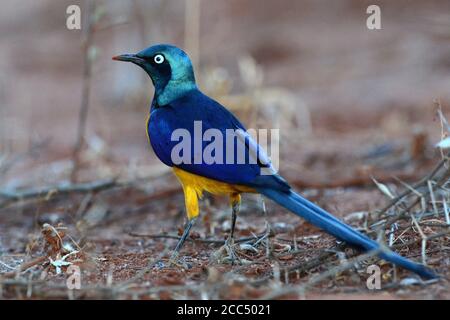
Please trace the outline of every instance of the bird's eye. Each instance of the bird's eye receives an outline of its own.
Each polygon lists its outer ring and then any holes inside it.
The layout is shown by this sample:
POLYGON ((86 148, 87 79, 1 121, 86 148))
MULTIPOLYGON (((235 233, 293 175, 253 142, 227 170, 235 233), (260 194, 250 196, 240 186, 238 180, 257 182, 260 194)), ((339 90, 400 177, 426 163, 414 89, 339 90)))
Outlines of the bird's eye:
POLYGON ((154 56, 154 62, 158 64, 162 64, 163 63, 165 59, 163 55, 159 54, 158 54, 154 56))

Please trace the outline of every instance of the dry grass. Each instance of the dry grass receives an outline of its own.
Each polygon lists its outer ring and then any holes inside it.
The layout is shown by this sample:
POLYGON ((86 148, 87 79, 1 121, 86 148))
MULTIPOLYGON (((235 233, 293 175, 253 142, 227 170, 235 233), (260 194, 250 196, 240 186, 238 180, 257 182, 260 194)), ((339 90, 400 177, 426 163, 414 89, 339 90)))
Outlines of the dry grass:
MULTIPOLYGON (((81 185, 56 186, 39 192, 33 189, 20 191, 25 197, 4 192, 6 212, 26 211, 39 204, 43 212, 51 212, 70 199, 78 205, 71 210, 72 221, 68 227, 60 224, 54 228, 49 222, 43 225, 40 237, 37 233, 31 237, 22 256, 2 254, 0 268, 1 272, 0 289, 3 298, 68 298, 163 299, 204 298, 208 299, 229 298, 305 298, 323 294, 342 294, 346 292, 365 294, 369 292, 365 286, 366 266, 373 262, 373 252, 364 255, 333 243, 329 237, 321 233, 305 236, 305 225, 296 225, 294 232, 284 225, 278 228, 273 219, 258 218, 266 224, 257 236, 255 229, 243 226, 239 231, 238 252, 242 264, 233 266, 212 261, 207 258, 223 244, 227 227, 217 225, 216 221, 204 221, 212 231, 220 227, 222 235, 193 232, 184 256, 185 266, 171 267, 165 265, 173 244, 163 239, 178 239, 178 235, 166 232, 147 234, 128 229, 128 241, 117 227, 130 212, 124 212, 123 200, 131 194, 140 194, 148 182, 138 179, 131 182, 100 182, 81 185), (80 290, 67 290, 64 271, 72 264, 79 265, 82 271, 83 284, 80 290), (120 237, 122 242, 132 242, 115 249, 102 243, 101 234, 112 226, 114 237, 120 237), (144 251, 140 252, 131 238, 150 242, 144 251), (113 218, 110 212, 118 212, 113 218), (122 269, 118 265, 128 266, 122 269)), ((449 257, 448 245, 449 235, 450 162, 445 156, 428 175, 413 185, 402 182, 404 191, 396 193, 392 185, 378 183, 377 187, 390 198, 388 205, 381 209, 349 216, 354 226, 376 237, 401 254, 430 266, 444 277, 438 283, 424 282, 403 270, 398 270, 390 264, 381 263, 383 274, 383 289, 399 297, 407 290, 412 294, 423 291, 435 297, 442 297, 442 291, 447 285, 449 257)), ((154 195, 145 195, 145 201, 153 202, 149 208, 170 208, 170 199, 180 191, 178 187, 170 187, 164 191, 153 191, 154 195)), ((223 205, 208 205, 204 210, 217 212, 215 220, 223 205)), ((165 173, 153 175, 153 183, 168 179, 165 173)), ((133 206, 138 200, 133 196, 128 207, 135 212, 142 209, 133 206)), ((59 214, 55 219, 50 216, 43 219, 59 221, 63 218, 59 214)), ((21 242, 19 235, 9 234, 21 242)))

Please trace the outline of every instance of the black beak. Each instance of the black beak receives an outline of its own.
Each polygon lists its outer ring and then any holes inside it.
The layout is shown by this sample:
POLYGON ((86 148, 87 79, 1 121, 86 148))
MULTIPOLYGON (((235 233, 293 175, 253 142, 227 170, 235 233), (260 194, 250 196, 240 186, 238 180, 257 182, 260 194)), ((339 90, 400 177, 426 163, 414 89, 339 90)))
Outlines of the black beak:
POLYGON ((145 61, 144 60, 136 55, 134 54, 125 54, 121 55, 115 56, 111 59, 118 61, 132 62, 133 63, 140 64, 145 61))

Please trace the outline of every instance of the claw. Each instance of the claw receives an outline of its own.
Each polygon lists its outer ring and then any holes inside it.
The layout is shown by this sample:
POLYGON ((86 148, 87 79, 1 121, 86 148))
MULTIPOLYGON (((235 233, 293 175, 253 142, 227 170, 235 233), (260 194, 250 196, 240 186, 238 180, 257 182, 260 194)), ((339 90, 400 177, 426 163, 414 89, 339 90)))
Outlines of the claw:
POLYGON ((173 251, 173 252, 169 260, 169 265, 175 264, 176 266, 178 258, 179 254, 177 251, 173 251))
POLYGON ((168 262, 168 266, 174 266, 185 269, 190 269, 192 266, 187 262, 183 260, 185 259, 178 259, 179 255, 178 252, 174 251, 171 256, 168 262))
POLYGON ((234 241, 233 239, 229 237, 226 241, 224 245, 212 254, 212 259, 213 261, 222 262, 230 262, 232 266, 233 265, 234 265, 237 260, 240 264, 242 264, 241 260, 237 254, 236 254, 234 241))

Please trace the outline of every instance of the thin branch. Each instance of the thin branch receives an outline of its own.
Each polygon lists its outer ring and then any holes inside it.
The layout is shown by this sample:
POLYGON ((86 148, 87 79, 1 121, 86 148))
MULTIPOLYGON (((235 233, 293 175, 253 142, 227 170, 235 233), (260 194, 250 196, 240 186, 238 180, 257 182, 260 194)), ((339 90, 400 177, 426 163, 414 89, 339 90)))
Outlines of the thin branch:
POLYGON ((47 260, 49 258, 46 256, 41 256, 26 262, 22 264, 16 269, 13 270, 15 271, 8 272, 0 275, 1 278, 12 278, 21 273, 36 265, 41 263, 47 260))
POLYGON ((78 119, 77 137, 73 153, 74 166, 71 175, 71 181, 75 181, 79 167, 80 157, 80 153, 83 146, 84 142, 90 97, 92 72, 92 65, 94 57, 91 54, 94 30, 94 25, 95 23, 94 18, 96 7, 94 0, 85 0, 86 6, 85 17, 86 15, 86 22, 84 27, 83 52, 84 63, 83 76, 82 99, 78 119))
POLYGON ((417 189, 425 185, 430 180, 434 178, 435 176, 445 164, 447 161, 447 157, 450 156, 450 153, 445 157, 436 165, 432 171, 420 180, 412 185, 410 188, 408 188, 403 192, 390 201, 385 207, 380 210, 381 215, 388 211, 389 209, 395 205, 405 197, 412 193, 412 189, 413 190, 417 189))
MULTIPOLYGON (((139 234, 131 232, 129 232, 128 235, 133 237, 137 237, 155 239, 171 239, 178 240, 182 237, 179 236, 166 234, 139 234)), ((217 244, 221 244, 221 245, 225 244, 226 240, 212 239, 203 239, 201 238, 195 239, 188 237, 185 241, 194 242, 206 243, 217 244)), ((258 241, 262 238, 266 237, 267 233, 265 232, 254 236, 245 237, 237 239, 233 242, 237 243, 241 243, 250 241, 254 240, 258 241)))
POLYGON ((353 268, 356 264, 368 259, 378 254, 382 249, 376 249, 378 250, 373 250, 366 253, 350 260, 348 262, 341 264, 322 273, 314 277, 305 284, 297 286, 290 286, 282 287, 278 290, 274 290, 263 296, 259 299, 266 300, 273 299, 284 296, 290 294, 304 294, 305 290, 310 287, 320 282, 329 277, 337 274, 349 269, 353 268))
POLYGON ((80 183, 64 183, 59 185, 53 186, 49 186, 38 188, 34 188, 23 190, 0 190, 0 196, 9 200, 22 200, 44 196, 49 197, 55 194, 79 193, 94 192, 109 188, 116 185, 116 180, 112 179, 105 179, 92 182, 80 183))

